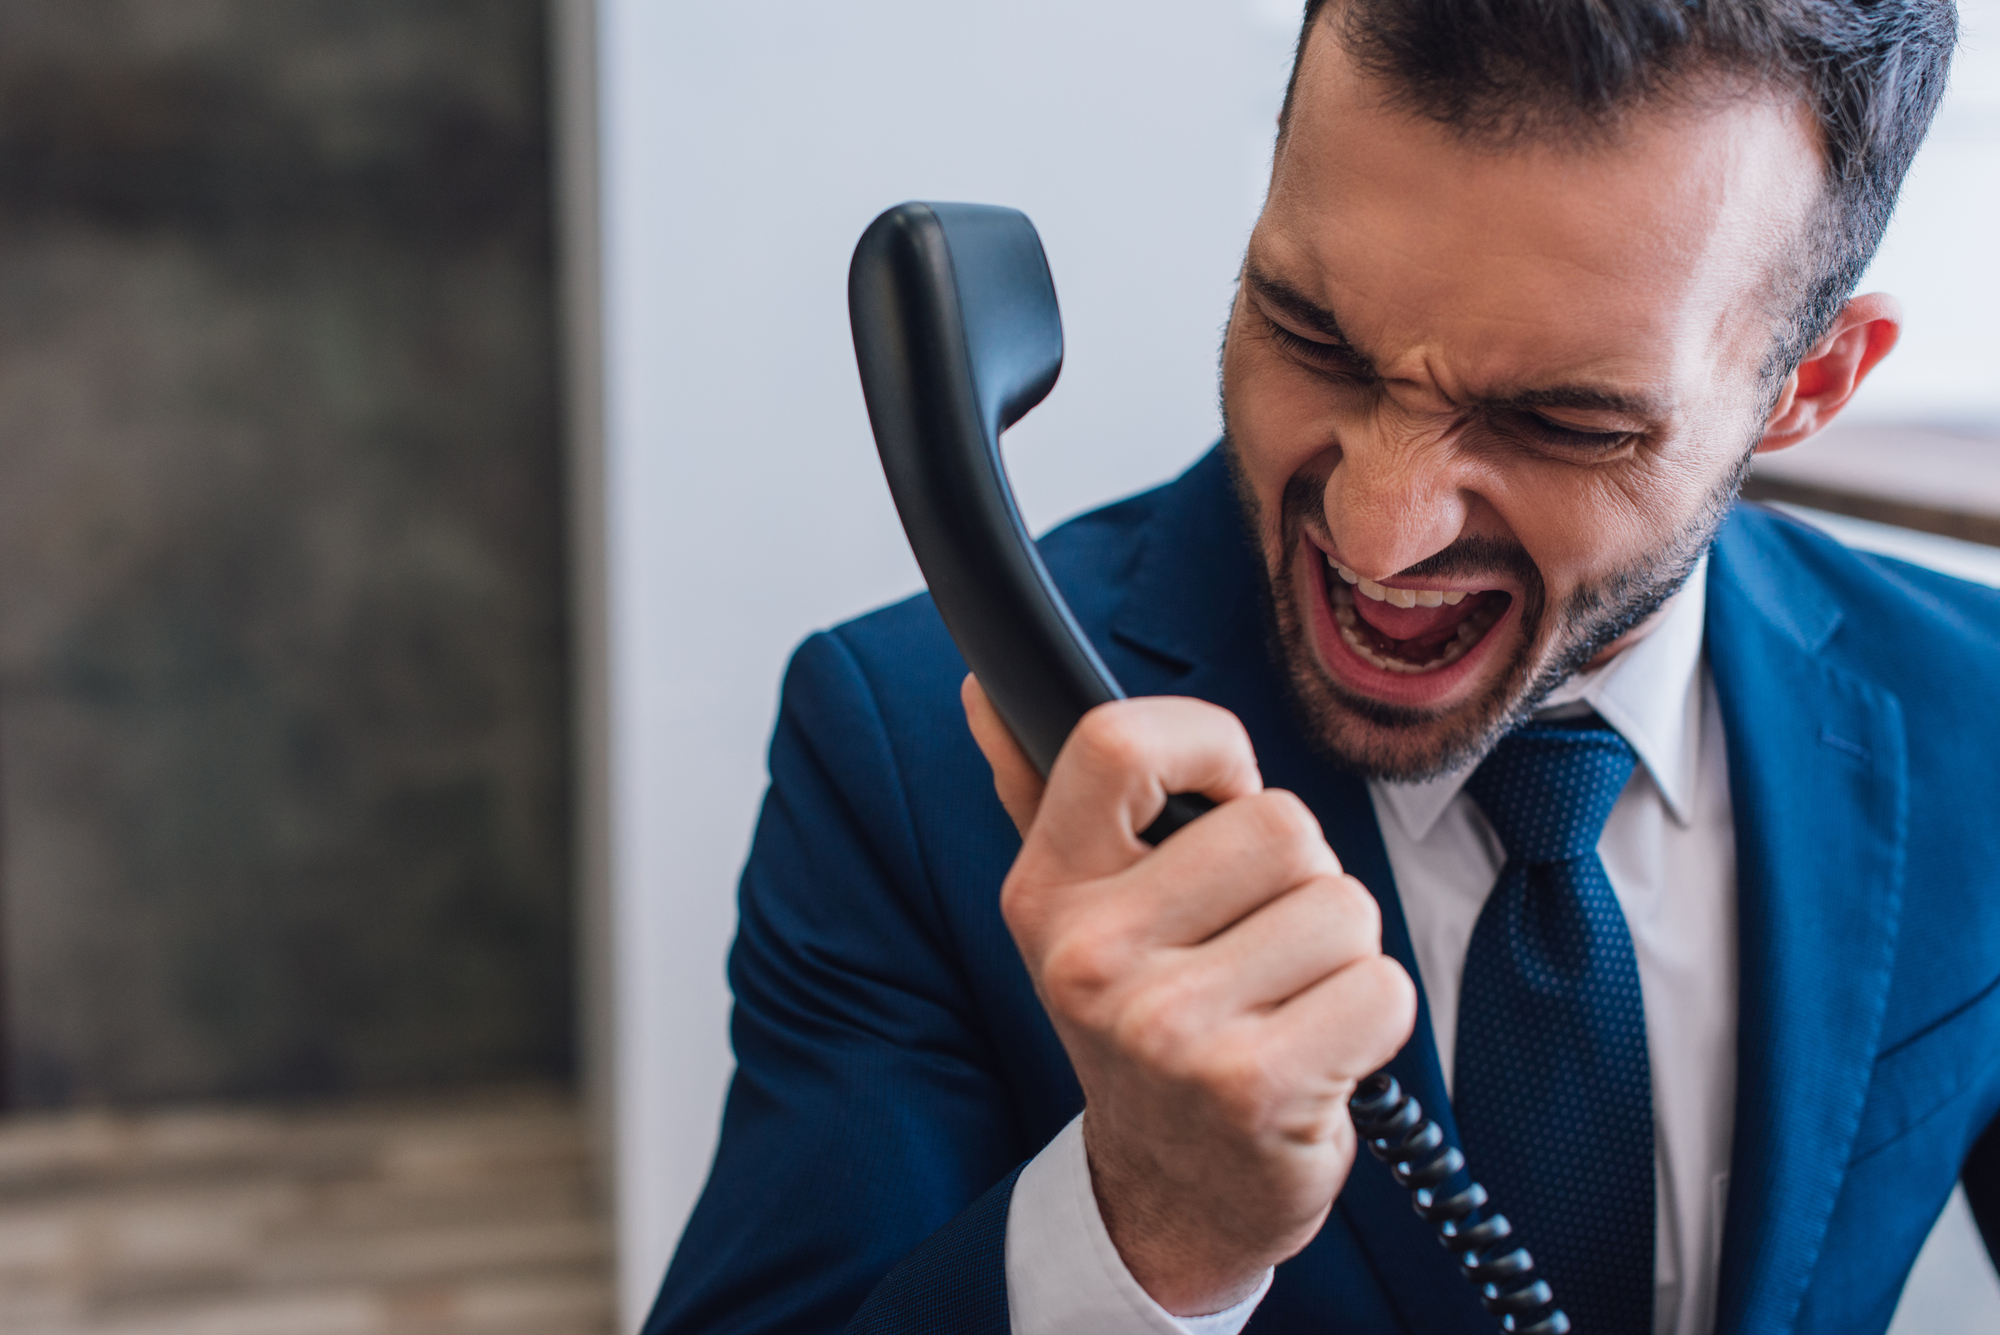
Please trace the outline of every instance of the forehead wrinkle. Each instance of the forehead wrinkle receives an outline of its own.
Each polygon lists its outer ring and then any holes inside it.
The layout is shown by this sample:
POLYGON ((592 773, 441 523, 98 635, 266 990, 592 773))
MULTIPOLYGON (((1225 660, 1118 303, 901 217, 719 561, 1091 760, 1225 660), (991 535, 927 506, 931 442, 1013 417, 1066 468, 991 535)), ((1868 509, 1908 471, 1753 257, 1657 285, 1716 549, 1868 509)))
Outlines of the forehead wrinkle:
MULTIPOLYGON (((1786 285, 1773 260, 1793 248, 1784 243, 1802 226, 1802 211, 1777 178, 1788 176, 1752 124, 1773 117, 1806 121, 1789 135, 1811 147, 1810 119, 1793 100, 1731 97, 1639 116, 1610 142, 1587 147, 1523 144, 1509 152, 1459 143, 1451 147, 1478 172, 1499 159, 1535 165, 1559 183, 1582 187, 1609 166, 1613 187, 1624 175, 1616 165, 1653 139, 1677 140, 1693 129, 1704 131, 1702 151, 1674 183, 1680 195, 1698 197, 1706 206, 1667 210, 1632 209, 1621 188, 1559 191, 1564 204, 1542 246, 1532 234, 1477 229, 1473 248, 1486 250, 1483 288, 1490 288, 1507 269, 1540 270, 1535 285, 1612 291, 1636 270, 1651 275, 1653 317, 1669 325, 1698 326, 1710 362, 1758 357, 1786 285), (1573 244, 1579 239, 1615 238, 1616 249, 1573 244), (1737 330, 1732 319, 1749 313, 1751 330, 1737 330), (1594 218, 1603 225, 1578 229, 1578 224, 1594 218), (1746 303, 1745 287, 1759 289, 1746 303)), ((1375 267, 1388 260, 1423 287, 1465 278, 1446 257, 1457 248, 1447 236, 1424 245, 1372 190, 1355 191, 1353 180, 1342 182, 1348 216, 1343 227, 1380 251, 1375 267)), ((1315 192, 1307 186, 1320 161, 1299 142, 1289 143, 1275 178, 1267 219, 1285 231, 1313 229, 1315 192)), ((1816 172, 1808 171, 1807 205, 1819 193, 1816 172)), ((1703 368, 1675 365, 1672 371, 1699 374, 1703 368)), ((1683 363, 1695 349, 1685 348, 1671 361, 1683 363)), ((1429 207, 1433 218, 1452 212, 1429 207)))
MULTIPOLYGON (((1244 282, 1267 301, 1299 323, 1335 343, 1388 382, 1428 388, 1455 408, 1554 408, 1615 413, 1661 423, 1672 417, 1671 401, 1641 388, 1575 371, 1558 371, 1545 376, 1524 376, 1519 368, 1483 367, 1467 373, 1434 337, 1413 337, 1408 346, 1390 354, 1368 355, 1355 341, 1335 308, 1307 294, 1302 287, 1275 273, 1254 254, 1245 260, 1244 282)), ((1537 322, 1514 315, 1511 320, 1532 336, 1544 332, 1537 322)), ((1588 274, 1594 271, 1582 256, 1565 256, 1562 261, 1588 274)), ((1413 253, 1404 256, 1412 268, 1424 268, 1428 255, 1413 253)), ((1398 312, 1407 320, 1411 311, 1398 312)))

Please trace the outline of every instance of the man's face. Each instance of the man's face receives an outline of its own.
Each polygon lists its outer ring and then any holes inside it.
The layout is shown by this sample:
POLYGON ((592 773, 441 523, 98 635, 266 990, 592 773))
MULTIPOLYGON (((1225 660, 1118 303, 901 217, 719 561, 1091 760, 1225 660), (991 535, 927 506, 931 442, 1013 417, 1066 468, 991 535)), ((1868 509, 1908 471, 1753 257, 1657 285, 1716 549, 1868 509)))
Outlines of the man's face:
POLYGON ((1253 234, 1224 352, 1225 418, 1239 489, 1260 533, 1292 682, 1322 744, 1366 773, 1416 778, 1469 761, 1561 679, 1627 634, 1678 587, 1719 523, 1770 404, 1765 364, 1781 316, 1774 276, 1819 198, 1822 165, 1805 110, 1779 95, 1715 98, 1710 106, 1636 113, 1613 141, 1590 147, 1482 144, 1386 104, 1381 88, 1351 64, 1328 23, 1311 38, 1267 205, 1253 234))

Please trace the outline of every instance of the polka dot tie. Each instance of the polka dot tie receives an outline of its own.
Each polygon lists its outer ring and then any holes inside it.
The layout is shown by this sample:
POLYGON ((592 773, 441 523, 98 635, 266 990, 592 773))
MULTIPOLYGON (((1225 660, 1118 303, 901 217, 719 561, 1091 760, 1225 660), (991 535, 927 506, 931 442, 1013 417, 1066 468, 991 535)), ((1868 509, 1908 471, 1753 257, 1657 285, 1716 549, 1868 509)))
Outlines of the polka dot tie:
POLYGON ((1655 1250, 1655 1174, 1649 1062, 1640 985, 1631 935, 1595 848, 1603 827, 1636 762, 1628 742, 1594 720, 1522 727, 1502 741, 1466 784, 1507 851, 1503 871, 1475 926, 1462 978, 1452 1102, 1471 1174, 1492 1193, 1493 1208, 1506 1214, 1581 1335, 1648 1335, 1652 1327, 1655 1250))

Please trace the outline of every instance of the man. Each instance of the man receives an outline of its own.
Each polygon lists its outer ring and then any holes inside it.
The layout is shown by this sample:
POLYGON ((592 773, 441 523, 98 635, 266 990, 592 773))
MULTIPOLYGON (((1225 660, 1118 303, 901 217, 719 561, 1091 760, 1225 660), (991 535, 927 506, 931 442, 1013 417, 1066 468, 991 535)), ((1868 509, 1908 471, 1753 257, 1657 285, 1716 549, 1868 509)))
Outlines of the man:
POLYGON ((1309 5, 1265 210, 1251 240, 1223 351, 1226 441, 1180 480, 1058 530, 1043 550, 1086 630, 1135 697, 1087 716, 1043 784, 919 598, 808 641, 790 669, 732 965, 738 1069, 714 1170, 647 1328, 651 1331, 1491 1331, 1495 1323, 1383 1166, 1357 1150, 1345 1104, 1357 1081, 1385 1064, 1443 1124, 1584 1333, 1881 1330, 1926 1232, 1961 1174, 1991 1240, 2000 1214, 2000 747, 2000 595, 1879 559, 1733 501, 1753 451, 1793 446, 1827 425, 1898 338, 1893 299, 1853 295, 1942 89, 1955 21, 1947 0, 1337 0, 1309 5), (1135 836, 1182 790, 1219 806, 1153 850, 1135 836))

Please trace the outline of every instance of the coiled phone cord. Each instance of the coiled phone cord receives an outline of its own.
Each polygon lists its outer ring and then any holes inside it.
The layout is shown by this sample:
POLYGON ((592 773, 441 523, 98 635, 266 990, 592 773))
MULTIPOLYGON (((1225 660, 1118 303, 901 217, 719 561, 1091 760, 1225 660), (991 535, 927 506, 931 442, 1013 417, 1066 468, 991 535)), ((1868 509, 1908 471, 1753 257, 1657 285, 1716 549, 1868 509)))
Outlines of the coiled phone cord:
POLYGON ((1556 1307, 1549 1283, 1535 1276, 1533 1259, 1525 1248, 1510 1242, 1514 1229, 1503 1214, 1485 1211, 1489 1195, 1476 1181, 1447 1196, 1437 1193, 1466 1167, 1462 1152, 1446 1143, 1442 1129, 1387 1072, 1378 1072, 1362 1081, 1348 1103, 1355 1128, 1374 1157, 1388 1165, 1397 1183, 1411 1190, 1416 1213, 1437 1227, 1439 1242, 1451 1253, 1467 1278, 1480 1287, 1482 1302, 1510 1335, 1564 1335, 1572 1329, 1568 1316, 1556 1307))

